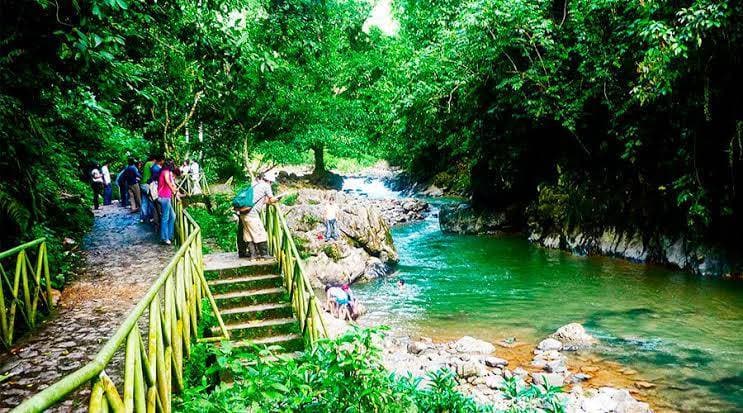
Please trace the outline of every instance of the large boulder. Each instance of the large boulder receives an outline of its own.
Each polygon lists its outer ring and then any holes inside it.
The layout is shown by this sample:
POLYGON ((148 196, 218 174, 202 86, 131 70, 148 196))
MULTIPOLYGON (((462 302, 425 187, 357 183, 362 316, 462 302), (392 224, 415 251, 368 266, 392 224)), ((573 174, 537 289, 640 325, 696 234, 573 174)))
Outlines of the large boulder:
POLYGON ((487 355, 493 353, 495 349, 494 345, 485 341, 481 340, 469 336, 465 336, 453 343, 453 349, 460 353, 481 354, 487 355))
POLYGON ((340 192, 311 189, 302 189, 297 192, 298 196, 295 204, 284 208, 287 224, 293 233, 299 252, 305 257, 305 271, 315 288, 319 288, 323 286, 350 283, 360 280, 369 280, 385 276, 398 258, 386 221, 375 207, 340 192), (325 226, 322 218, 325 206, 332 196, 339 209, 337 216, 340 240, 328 241, 324 239, 325 226))
POLYGON ((553 338, 548 338, 543 340, 537 345, 536 350, 541 351, 558 351, 562 349, 562 342, 553 338))
POLYGON ((562 343, 562 350, 569 351, 573 351, 589 347, 596 343, 596 339, 585 331, 584 327, 577 323, 571 323, 559 328, 555 333, 551 335, 551 338, 562 343))

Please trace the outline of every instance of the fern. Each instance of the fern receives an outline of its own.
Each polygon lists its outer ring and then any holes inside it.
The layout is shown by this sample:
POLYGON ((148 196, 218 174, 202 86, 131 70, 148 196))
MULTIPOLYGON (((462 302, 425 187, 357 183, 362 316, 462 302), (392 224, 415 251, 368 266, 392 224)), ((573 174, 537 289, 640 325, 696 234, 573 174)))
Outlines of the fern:
POLYGON ((0 186, 0 216, 5 219, 13 223, 22 230, 25 230, 28 226, 31 215, 30 211, 3 186, 0 186))

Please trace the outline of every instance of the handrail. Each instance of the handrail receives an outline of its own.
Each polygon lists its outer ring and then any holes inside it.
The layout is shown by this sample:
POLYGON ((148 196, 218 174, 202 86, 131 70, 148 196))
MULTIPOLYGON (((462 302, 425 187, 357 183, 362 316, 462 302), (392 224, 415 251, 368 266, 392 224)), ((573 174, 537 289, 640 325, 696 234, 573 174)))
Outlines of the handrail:
POLYGON ((46 242, 45 238, 39 238, 0 253, 0 347, 11 348, 17 327, 22 321, 26 328, 32 329, 36 327, 40 303, 45 312, 50 313, 53 306, 51 298, 52 290, 46 242), (2 261, 15 256, 15 269, 12 280, 8 276, 2 261), (36 255, 34 265, 30 256, 34 251, 36 255), (22 319, 16 317, 19 311, 22 319))
POLYGON ((310 346, 319 339, 328 337, 327 330, 313 289, 304 271, 303 261, 297 250, 293 237, 287 225, 286 220, 278 205, 268 205, 263 216, 264 224, 268 234, 268 243, 269 251, 276 257, 284 280, 284 284, 289 291, 292 304, 298 319, 306 345, 310 346))
POLYGON ((191 337, 197 335, 199 318, 201 314, 202 298, 208 298, 225 338, 229 338, 203 274, 202 233, 198 225, 176 199, 175 205, 178 242, 180 246, 175 255, 143 297, 129 314, 125 320, 92 361, 48 387, 16 407, 13 412, 40 412, 52 406, 92 380, 93 384, 89 404, 89 412, 119 411, 170 411, 171 392, 183 390, 183 361, 190 356, 191 337), (121 347, 125 349, 123 397, 105 370, 121 347), (147 310, 147 341, 143 339, 138 325, 147 310))

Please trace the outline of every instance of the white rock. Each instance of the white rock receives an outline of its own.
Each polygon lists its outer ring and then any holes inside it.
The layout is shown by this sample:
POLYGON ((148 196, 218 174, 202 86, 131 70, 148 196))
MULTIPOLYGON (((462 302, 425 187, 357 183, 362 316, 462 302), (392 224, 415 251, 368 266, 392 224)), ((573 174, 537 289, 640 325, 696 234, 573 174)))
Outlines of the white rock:
POLYGON ((561 374, 555 373, 532 373, 532 383, 536 385, 543 386, 545 382, 550 386, 555 387, 561 387, 565 384, 564 381, 565 377, 561 374))
POLYGON ((562 343, 562 350, 575 350, 593 345, 596 341, 596 339, 586 332, 583 326, 577 323, 572 323, 561 327, 550 337, 557 340, 562 343))
POLYGON ((407 351, 412 354, 419 354, 424 351, 428 349, 428 345, 425 343, 416 341, 412 341, 408 343, 407 347, 407 351))
POLYGON ((496 390, 505 388, 505 380, 503 377, 494 375, 490 375, 485 378, 485 385, 491 389, 496 389, 496 390))
POLYGON ((562 346, 561 342, 553 338, 547 338, 539 343, 537 346, 537 349, 542 351, 546 351, 553 350, 557 351, 561 350, 562 346))
POLYGON ((491 356, 485 358, 484 361, 487 366, 495 368, 498 367, 503 367, 508 365, 508 361, 504 359, 496 357, 491 356))
POLYGON ((464 353, 470 353, 489 354, 495 351, 494 345, 485 341, 481 340, 469 336, 465 336, 458 340, 454 344, 454 348, 457 352, 464 353))
POLYGON ((463 378, 477 377, 486 375, 487 371, 485 370, 485 366, 480 363, 476 361, 470 361, 458 364, 457 363, 456 369, 457 375, 463 378))

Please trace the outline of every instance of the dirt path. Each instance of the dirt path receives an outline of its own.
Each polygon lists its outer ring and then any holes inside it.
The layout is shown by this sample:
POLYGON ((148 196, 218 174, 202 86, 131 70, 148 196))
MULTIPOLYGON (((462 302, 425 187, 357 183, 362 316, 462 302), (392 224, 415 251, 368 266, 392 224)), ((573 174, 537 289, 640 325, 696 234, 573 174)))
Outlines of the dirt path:
MULTIPOLYGON (((95 223, 83 246, 86 268, 82 274, 67 285, 62 294, 57 313, 49 319, 36 331, 27 335, 7 353, 0 354, 0 377, 9 373, 9 377, 0 383, 0 412, 7 411, 32 395, 80 367, 92 358, 121 323, 128 312, 144 294, 174 253, 173 248, 159 244, 157 235, 149 226, 139 223, 138 214, 130 214, 127 209, 113 205, 104 207, 95 212, 95 223)), ((81 407, 86 400, 88 389, 83 391, 54 410, 71 411, 81 407)))

